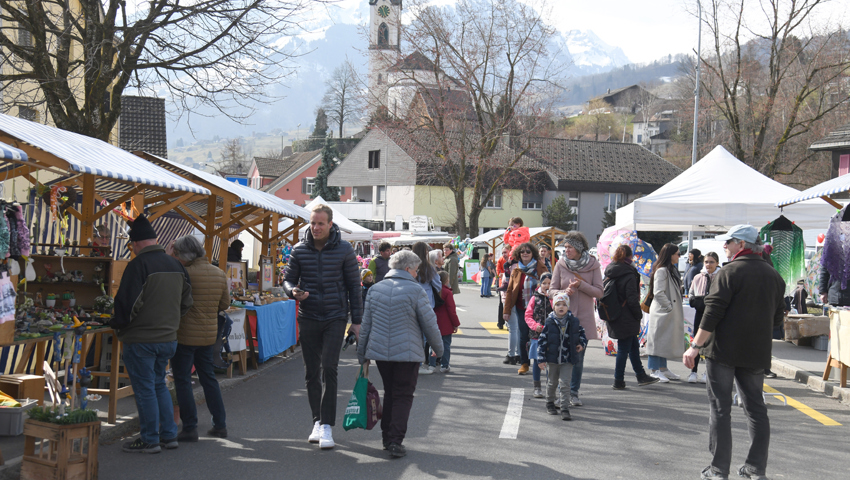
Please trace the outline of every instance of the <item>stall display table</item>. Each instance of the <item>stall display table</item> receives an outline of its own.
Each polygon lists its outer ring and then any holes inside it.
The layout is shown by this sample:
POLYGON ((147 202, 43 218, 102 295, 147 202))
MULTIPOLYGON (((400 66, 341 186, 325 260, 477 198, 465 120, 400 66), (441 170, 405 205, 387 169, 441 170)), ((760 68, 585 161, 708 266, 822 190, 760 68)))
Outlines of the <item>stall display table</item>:
POLYGON ((850 366, 850 310, 840 309, 830 309, 829 315, 830 321, 830 332, 829 353, 823 377, 824 380, 828 380, 830 376, 831 370, 834 367, 839 369, 839 383, 841 388, 847 387, 847 373, 850 366))
POLYGON ((246 335, 248 342, 248 346, 253 352, 255 345, 257 361, 261 364, 274 356, 284 352, 297 343, 296 329, 296 303, 293 299, 285 301, 276 302, 263 306, 248 306, 242 307, 247 310, 246 335))
POLYGON ((784 339, 799 346, 811 344, 811 338, 829 334, 829 318, 825 316, 817 316, 809 314, 789 314, 784 323, 784 339))

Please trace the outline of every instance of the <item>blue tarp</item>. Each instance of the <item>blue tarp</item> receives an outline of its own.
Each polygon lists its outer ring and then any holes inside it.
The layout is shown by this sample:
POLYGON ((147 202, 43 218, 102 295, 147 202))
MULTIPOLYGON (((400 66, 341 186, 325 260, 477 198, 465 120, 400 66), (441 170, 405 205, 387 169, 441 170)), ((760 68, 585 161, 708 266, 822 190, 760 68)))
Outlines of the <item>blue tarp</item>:
POLYGON ((257 338, 259 363, 264 362, 270 358, 281 353, 296 344, 296 326, 295 309, 296 303, 293 299, 288 301, 276 302, 269 305, 252 307, 246 306, 245 309, 255 311, 257 318, 257 338))

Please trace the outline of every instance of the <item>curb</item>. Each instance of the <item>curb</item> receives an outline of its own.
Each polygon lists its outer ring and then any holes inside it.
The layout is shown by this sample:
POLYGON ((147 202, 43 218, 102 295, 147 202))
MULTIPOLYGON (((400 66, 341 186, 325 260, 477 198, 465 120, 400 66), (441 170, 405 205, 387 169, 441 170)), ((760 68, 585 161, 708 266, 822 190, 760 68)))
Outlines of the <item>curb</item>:
MULTIPOLYGON (((130 416, 117 417, 115 426, 102 423, 99 445, 108 445, 134 434, 139 430, 138 412, 133 412, 130 416)), ((241 377, 219 379, 220 388, 222 392, 232 389, 241 384, 257 378, 273 367, 292 360, 300 355, 301 351, 300 347, 296 347, 295 352, 287 351, 271 359, 260 365, 258 370, 241 377)), ((13 479, 19 479, 22 457, 8 459, 0 468, 0 480, 13 479)), ((198 388, 194 390, 195 404, 200 405, 205 403, 203 389, 198 388)), ((102 411, 101 420, 105 421, 106 413, 102 411)))
POLYGON ((772 361, 771 370, 776 373, 785 377, 792 378, 814 390, 821 392, 832 398, 838 399, 841 403, 850 405, 850 388, 840 388, 837 383, 823 380, 820 374, 816 374, 802 369, 783 361, 774 358, 772 361))

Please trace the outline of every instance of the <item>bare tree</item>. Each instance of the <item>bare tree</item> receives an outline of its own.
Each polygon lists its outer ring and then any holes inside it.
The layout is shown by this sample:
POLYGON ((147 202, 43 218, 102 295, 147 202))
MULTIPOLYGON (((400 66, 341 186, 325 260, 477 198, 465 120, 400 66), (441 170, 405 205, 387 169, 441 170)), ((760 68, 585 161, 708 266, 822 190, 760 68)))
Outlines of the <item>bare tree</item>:
POLYGON ((480 213, 502 188, 517 188, 516 183, 526 177, 533 178, 537 170, 529 169, 525 161, 536 131, 547 125, 551 104, 561 90, 560 81, 565 66, 550 48, 555 31, 546 21, 548 10, 545 1, 524 2, 516 0, 460 0, 452 7, 433 7, 425 0, 413 0, 405 5, 412 22, 403 32, 405 53, 418 54, 417 68, 394 70, 395 78, 390 78, 385 106, 391 114, 402 116, 398 124, 411 133, 406 140, 420 143, 418 147, 428 159, 417 164, 417 183, 447 187, 451 191, 454 202, 456 231, 462 238, 468 233, 477 234, 480 213), (400 114, 390 99, 402 100, 404 104, 400 114))
POLYGON ((216 170, 228 173, 243 173, 247 174, 251 163, 251 155, 247 152, 240 138, 233 138, 226 141, 223 146, 221 153, 221 160, 216 165, 216 170))
POLYGON ((326 91, 322 101, 323 108, 327 114, 327 121, 338 126, 339 138, 343 138, 344 126, 347 122, 357 118, 362 107, 362 98, 358 90, 359 81, 352 65, 347 61, 335 69, 331 76, 326 82, 326 91))
POLYGON ((712 39, 711 54, 701 58, 704 69, 704 91, 713 108, 722 114, 728 136, 722 140, 738 158, 770 177, 793 174, 813 158, 798 141, 819 128, 820 123, 842 105, 847 95, 843 76, 850 65, 850 39, 842 28, 825 24, 815 25, 815 18, 822 10, 827 0, 762 0, 756 8, 743 0, 709 0, 705 22, 712 39))
POLYGON ((326 0, 199 0, 188 2, 153 0, 131 4, 123 0, 46 0, 38 1, 0 0, 0 47, 4 68, 0 78, 5 94, 14 96, 13 103, 32 106, 44 105, 57 127, 107 141, 121 113, 121 94, 129 87, 141 93, 167 91, 173 102, 184 112, 197 112, 197 106, 208 106, 240 122, 248 118, 251 104, 267 99, 264 86, 276 83, 293 71, 292 58, 295 50, 282 51, 274 42, 300 31, 299 23, 312 6, 326 0))

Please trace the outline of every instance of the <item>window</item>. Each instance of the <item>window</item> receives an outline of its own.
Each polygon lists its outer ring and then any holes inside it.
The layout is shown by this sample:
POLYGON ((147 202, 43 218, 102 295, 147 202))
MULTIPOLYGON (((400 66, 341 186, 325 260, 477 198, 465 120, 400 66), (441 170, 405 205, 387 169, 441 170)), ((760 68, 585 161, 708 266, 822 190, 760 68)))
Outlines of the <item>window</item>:
POLYGON ((389 29, 385 23, 381 23, 378 29, 378 34, 377 43, 379 47, 385 47, 389 46, 389 29))
POLYGON ((368 169, 380 169, 380 150, 375 150, 373 151, 369 151, 368 162, 368 169))
POLYGON ((34 109, 28 107, 20 106, 18 108, 18 117, 22 119, 27 120, 34 122, 38 122, 38 112, 34 109))
POLYGON ((498 192, 493 194, 492 198, 486 203, 485 208, 489 208, 502 209, 502 192, 498 192))
POLYGON ((641 143, 642 141, 643 134, 642 136, 642 134, 638 134, 637 137, 637 143, 641 143))
POLYGON ((347 187, 339 187, 339 193, 341 196, 345 195, 345 188, 347 187))
POLYGON ((386 203, 386 187, 384 186, 379 186, 378 189, 378 204, 381 205, 385 205, 386 203))
POLYGON ((18 46, 25 47, 32 47, 32 35, 29 31, 19 27, 18 32, 18 46))
POLYGON ((302 194, 312 195, 315 185, 315 177, 307 177, 302 179, 302 194))
POLYGON ((579 192, 575 191, 571 191, 568 195, 567 202, 568 202, 568 206, 575 215, 575 217, 573 221, 570 228, 577 231, 579 222, 579 192))
POLYGON ((383 79, 382 74, 378 74, 377 79, 377 84, 379 85, 383 84, 383 79))
POLYGON ((542 210, 543 198, 542 192, 523 192, 523 196, 522 209, 527 210, 542 210))
POLYGON ((605 198, 604 209, 609 212, 613 212, 624 204, 623 199, 624 201, 623 194, 619 193, 605 193, 605 198))
POLYGON ((841 155, 839 158, 839 166, 838 175, 841 176, 850 173, 850 154, 846 155, 841 155))

